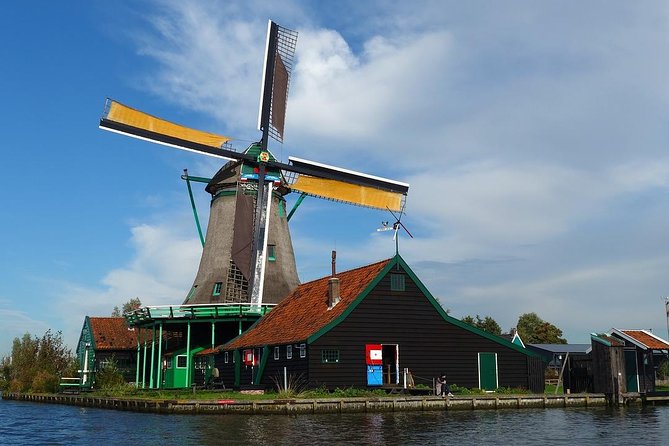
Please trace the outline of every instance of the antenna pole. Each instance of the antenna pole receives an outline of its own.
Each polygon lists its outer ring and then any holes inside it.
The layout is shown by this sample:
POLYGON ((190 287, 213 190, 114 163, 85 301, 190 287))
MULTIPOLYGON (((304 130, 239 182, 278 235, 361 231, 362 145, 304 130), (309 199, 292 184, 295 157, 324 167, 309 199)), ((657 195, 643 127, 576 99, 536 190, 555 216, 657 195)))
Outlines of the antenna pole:
POLYGON ((396 232, 395 242, 396 252, 396 256, 399 255, 399 231, 396 232))
MULTIPOLYGON (((664 298, 665 302, 665 307, 667 319, 667 324, 668 334, 669 336, 669 297, 666 297, 664 298)), ((669 340, 669 337, 668 338, 669 340)))

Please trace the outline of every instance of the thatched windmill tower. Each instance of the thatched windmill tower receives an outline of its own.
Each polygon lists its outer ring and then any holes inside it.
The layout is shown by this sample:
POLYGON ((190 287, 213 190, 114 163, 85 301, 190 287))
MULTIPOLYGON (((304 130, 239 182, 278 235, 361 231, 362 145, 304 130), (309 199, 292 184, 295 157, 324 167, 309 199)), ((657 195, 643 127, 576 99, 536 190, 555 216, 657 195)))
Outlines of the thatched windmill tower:
MULTIPOLYGON (((257 183, 242 180, 242 176, 247 168, 241 161, 231 161, 221 168, 204 189, 212 195, 209 222, 202 256, 196 278, 183 304, 225 303, 240 303, 249 302, 249 278, 253 277, 252 270, 252 257, 255 202, 257 195, 257 183)), ((262 302, 267 303, 277 303, 299 284, 291 238, 287 221, 286 202, 284 196, 291 190, 280 186, 272 191, 270 210, 265 280, 268 286, 264 287, 262 302)), ((259 150, 258 145, 252 145, 245 153, 253 153, 259 150)))
POLYGON ((258 125, 262 138, 243 152, 234 151, 227 143, 231 138, 189 128, 155 117, 108 99, 100 125, 103 129, 174 147, 230 160, 209 182, 206 189, 212 196, 210 219, 198 274, 183 304, 242 303, 247 302, 255 306, 265 303, 276 303, 299 284, 287 219, 284 195, 291 192, 377 209, 400 211, 408 190, 408 184, 289 156, 289 164, 278 162, 268 150, 269 137, 283 143, 286 104, 297 33, 269 21, 258 125))

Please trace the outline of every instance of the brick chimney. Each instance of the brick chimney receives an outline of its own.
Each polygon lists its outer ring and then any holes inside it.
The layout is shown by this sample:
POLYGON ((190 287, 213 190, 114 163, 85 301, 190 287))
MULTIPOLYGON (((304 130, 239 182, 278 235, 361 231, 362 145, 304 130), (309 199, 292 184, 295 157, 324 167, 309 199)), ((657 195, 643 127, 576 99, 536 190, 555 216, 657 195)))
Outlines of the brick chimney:
POLYGON ((328 282, 328 309, 332 309, 340 300, 340 287, 339 278, 331 277, 328 282))

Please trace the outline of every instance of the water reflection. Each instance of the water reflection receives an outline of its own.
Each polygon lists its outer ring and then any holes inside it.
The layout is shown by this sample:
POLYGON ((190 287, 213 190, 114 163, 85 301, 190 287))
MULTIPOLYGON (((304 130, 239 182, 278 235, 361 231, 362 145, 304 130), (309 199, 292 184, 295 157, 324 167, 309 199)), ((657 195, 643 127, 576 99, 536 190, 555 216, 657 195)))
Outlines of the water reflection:
POLYGON ((328 444, 441 445, 451 444, 578 445, 624 444, 645 445, 669 444, 669 431, 663 428, 663 421, 669 418, 669 407, 592 408, 482 411, 425 412, 280 416, 208 415, 203 416, 142 414, 54 405, 0 401, 0 445, 60 444, 65 445, 117 444, 166 445, 200 444, 205 445, 317 445, 328 444))

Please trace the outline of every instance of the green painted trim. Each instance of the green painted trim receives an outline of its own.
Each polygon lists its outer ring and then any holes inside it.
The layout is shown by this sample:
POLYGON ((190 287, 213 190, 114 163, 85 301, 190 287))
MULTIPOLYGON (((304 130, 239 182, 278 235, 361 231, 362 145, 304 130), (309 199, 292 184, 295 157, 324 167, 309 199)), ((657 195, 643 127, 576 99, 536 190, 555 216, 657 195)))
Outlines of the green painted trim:
POLYGON ((287 221, 291 221, 290 220, 295 212, 302 202, 307 195, 306 193, 302 193, 296 201, 295 205, 293 207, 289 213, 287 217, 287 221))
POLYGON ((152 334, 151 351, 150 377, 149 384, 149 388, 154 388, 154 383, 155 361, 155 343, 156 335, 155 324, 154 322, 152 334))
POLYGON ((445 321, 504 346, 529 356, 539 358, 543 358, 539 354, 523 348, 507 340, 474 327, 448 315, 440 304, 431 294, 398 253, 370 283, 362 292, 347 308, 341 315, 312 335, 307 338, 307 343, 311 344, 343 321, 394 267, 402 268, 405 272, 414 282, 429 301, 442 317, 445 321))
POLYGON ((147 341, 146 337, 148 336, 148 332, 146 332, 144 337, 143 358, 142 380, 142 389, 146 388, 146 378, 147 358, 147 341))
POLYGON ((191 365, 191 350, 190 346, 191 340, 191 325, 190 320, 187 324, 187 337, 186 346, 187 366, 185 379, 186 387, 190 387, 191 381, 190 371, 191 365))
POLYGON ((448 315, 440 304, 430 293, 425 286, 401 257, 398 254, 395 258, 400 267, 405 271, 428 299, 433 306, 437 310, 444 320, 452 324, 504 346, 529 356, 543 359, 543 357, 537 353, 521 347, 505 339, 477 328, 448 315))
POLYGON ((595 334, 591 334, 591 340, 593 340, 608 347, 612 347, 612 344, 604 339, 600 337, 595 334))
POLYGON ((234 350, 233 352, 234 374, 234 387, 238 388, 240 386, 241 376, 241 355, 239 350, 234 350))
POLYGON ((182 179, 188 181, 198 182, 203 183, 209 183, 211 180, 211 178, 207 178, 203 177, 193 176, 185 174, 181 176, 182 179))
POLYGON ((158 356, 157 379, 157 388, 161 389, 162 385, 162 351, 163 329, 163 321, 159 325, 158 348, 158 356))
POLYGON ((196 207, 190 182, 190 180, 187 174, 187 170, 184 170, 186 178, 186 182, 189 196, 196 225, 201 243, 202 246, 204 247, 205 242, 200 223, 199 218, 196 207))
POLYGON ((314 342, 323 335, 335 327, 344 320, 377 285, 385 276, 397 263, 398 255, 395 258, 391 259, 383 269, 345 310, 335 319, 315 333, 307 338, 306 343, 310 344, 314 342))
POLYGON ((213 198, 215 199, 216 198, 222 196, 231 196, 236 195, 237 191, 236 189, 224 189, 222 190, 217 192, 213 198))
POLYGON ((265 370, 269 355, 270 350, 270 346, 264 346, 261 354, 261 358, 256 376, 253 384, 256 385, 260 384, 265 370))
POLYGON ((141 356, 141 351, 140 347, 141 343, 140 344, 140 339, 142 332, 141 330, 138 330, 137 335, 137 342, 136 371, 135 388, 139 388, 140 363, 139 361, 141 356))

